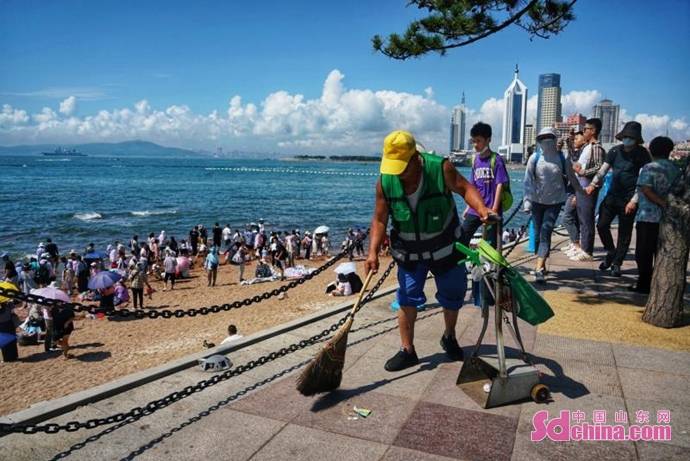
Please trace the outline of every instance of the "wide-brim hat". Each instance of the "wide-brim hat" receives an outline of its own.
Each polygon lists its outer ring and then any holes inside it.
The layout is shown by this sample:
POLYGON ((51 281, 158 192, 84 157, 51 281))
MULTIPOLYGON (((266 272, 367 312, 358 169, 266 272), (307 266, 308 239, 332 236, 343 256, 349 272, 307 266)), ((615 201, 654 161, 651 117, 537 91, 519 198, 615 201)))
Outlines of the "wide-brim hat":
POLYGON ((536 138, 536 141, 549 137, 558 138, 558 132, 554 129, 556 128, 549 127, 545 127, 540 130, 540 131, 536 138))
POLYGON ((629 121, 631 122, 626 122, 622 130, 615 136, 617 140, 622 140, 622 138, 627 137, 635 139, 641 144, 644 142, 641 133, 642 128, 640 123, 635 121, 629 121))
POLYGON ((406 131, 398 130, 390 133, 384 140, 382 161, 380 167, 381 174, 399 175, 405 170, 411 158, 417 151, 416 146, 416 142, 412 134, 406 131))

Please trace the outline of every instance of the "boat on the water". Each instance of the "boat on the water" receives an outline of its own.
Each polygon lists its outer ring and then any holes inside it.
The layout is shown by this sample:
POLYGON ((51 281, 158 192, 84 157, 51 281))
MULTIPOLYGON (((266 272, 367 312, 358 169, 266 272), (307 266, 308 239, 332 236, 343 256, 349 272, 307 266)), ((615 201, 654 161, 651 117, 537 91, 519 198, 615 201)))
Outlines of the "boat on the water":
POLYGON ((470 162, 471 156, 465 151, 452 151, 447 157, 453 165, 458 166, 468 166, 470 162))
POLYGON ((75 148, 71 149, 65 149, 61 147, 57 147, 54 152, 42 152, 41 154, 45 156, 58 157, 85 157, 86 155, 76 150, 75 148))

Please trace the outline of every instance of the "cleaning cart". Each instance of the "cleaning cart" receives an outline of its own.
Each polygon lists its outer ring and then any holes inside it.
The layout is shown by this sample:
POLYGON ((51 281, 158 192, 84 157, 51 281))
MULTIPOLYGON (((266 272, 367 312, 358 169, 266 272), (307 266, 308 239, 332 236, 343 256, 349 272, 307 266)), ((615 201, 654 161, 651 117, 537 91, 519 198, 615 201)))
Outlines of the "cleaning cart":
POLYGON ((497 234, 495 250, 486 240, 487 232, 485 225, 483 237, 475 251, 459 243, 455 245, 474 265, 472 271, 473 283, 482 283, 481 312, 483 323, 481 331, 471 356, 464 361, 456 385, 483 408, 490 408, 521 400, 532 398, 535 402, 546 402, 550 395, 548 387, 540 382, 540 374, 525 351, 517 321, 518 317, 534 325, 538 324, 553 316, 553 312, 541 296, 516 270, 512 268, 502 255, 502 225, 500 221, 493 226, 497 234), (478 355, 489 324, 491 307, 494 308, 494 323, 496 342, 496 354, 478 355), (520 358, 506 358, 503 333, 504 325, 520 348, 520 358))

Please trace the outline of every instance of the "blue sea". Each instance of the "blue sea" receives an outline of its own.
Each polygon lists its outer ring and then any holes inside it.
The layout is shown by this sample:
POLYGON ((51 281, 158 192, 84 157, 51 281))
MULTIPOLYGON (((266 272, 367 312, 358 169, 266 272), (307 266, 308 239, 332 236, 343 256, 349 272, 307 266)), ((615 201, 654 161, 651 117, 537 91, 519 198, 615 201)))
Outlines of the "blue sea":
MULTIPOLYGON (((312 230, 320 225, 330 226, 333 245, 338 245, 348 227, 359 226, 366 228, 370 222, 374 204, 374 187, 377 177, 378 163, 278 160, 241 160, 206 158, 130 158, 86 157, 67 159, 54 159, 38 156, 2 156, 0 203, 1 210, 0 251, 19 257, 35 252, 37 245, 51 237, 63 254, 72 248, 80 251, 91 241, 101 250, 116 240, 127 242, 135 233, 142 239, 152 231, 157 235, 162 230, 180 240, 186 238, 190 229, 198 223, 210 228, 218 221, 222 226, 229 223, 233 229, 263 218, 268 230, 312 230)), ((510 170, 516 205, 521 199, 523 170, 510 170)), ((526 218, 519 212, 511 227, 521 224, 526 218)), ((457 197, 459 212, 465 208, 461 198, 457 197)), ((469 169, 461 168, 466 177, 469 169)))

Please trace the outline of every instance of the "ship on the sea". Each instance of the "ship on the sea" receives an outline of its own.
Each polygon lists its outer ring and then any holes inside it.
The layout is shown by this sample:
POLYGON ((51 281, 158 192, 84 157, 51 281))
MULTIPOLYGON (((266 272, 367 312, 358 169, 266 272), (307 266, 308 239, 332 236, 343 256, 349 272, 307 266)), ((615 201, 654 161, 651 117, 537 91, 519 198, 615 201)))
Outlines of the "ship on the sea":
POLYGON ((86 155, 76 150, 75 148, 71 149, 65 149, 61 147, 57 147, 54 152, 42 152, 42 155, 46 156, 57 157, 85 157, 86 155))
POLYGON ((471 158, 471 154, 466 151, 452 151, 447 157, 453 165, 458 166, 469 166, 471 158))

